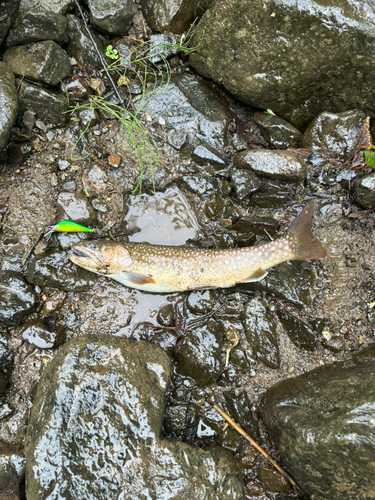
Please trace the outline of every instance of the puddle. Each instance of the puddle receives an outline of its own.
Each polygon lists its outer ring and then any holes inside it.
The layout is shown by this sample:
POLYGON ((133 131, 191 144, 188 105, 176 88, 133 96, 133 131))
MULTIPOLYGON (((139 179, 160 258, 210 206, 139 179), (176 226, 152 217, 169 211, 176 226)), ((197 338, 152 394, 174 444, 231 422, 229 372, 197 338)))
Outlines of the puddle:
POLYGON ((139 228, 139 232, 129 237, 129 240, 133 242, 146 242, 155 244, 176 246, 185 244, 188 239, 192 239, 196 237, 200 227, 194 213, 186 199, 178 188, 172 188, 163 192, 157 193, 152 196, 146 195, 136 196, 132 197, 127 214, 123 219, 127 223, 128 229, 139 228))

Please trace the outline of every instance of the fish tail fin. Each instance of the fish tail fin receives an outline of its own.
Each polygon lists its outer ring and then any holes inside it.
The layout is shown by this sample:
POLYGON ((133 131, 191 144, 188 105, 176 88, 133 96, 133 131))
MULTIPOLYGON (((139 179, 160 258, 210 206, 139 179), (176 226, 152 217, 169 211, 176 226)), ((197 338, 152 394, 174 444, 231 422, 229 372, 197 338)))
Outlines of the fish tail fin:
POLYGON ((311 232, 312 226, 312 220, 314 209, 314 201, 305 206, 290 226, 288 233, 293 235, 296 247, 294 257, 290 260, 310 260, 323 258, 328 254, 319 241, 315 240, 311 232))

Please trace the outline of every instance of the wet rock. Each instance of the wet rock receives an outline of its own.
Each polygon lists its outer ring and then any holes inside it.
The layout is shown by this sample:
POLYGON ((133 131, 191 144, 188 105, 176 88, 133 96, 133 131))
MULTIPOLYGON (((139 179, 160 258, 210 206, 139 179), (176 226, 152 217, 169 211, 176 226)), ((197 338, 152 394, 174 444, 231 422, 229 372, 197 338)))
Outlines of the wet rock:
POLYGON ((222 197, 217 193, 213 193, 210 197, 205 206, 205 215, 209 218, 215 220, 220 220, 223 212, 224 206, 224 201, 222 197))
POLYGON ((224 361, 222 352, 224 329, 222 323, 210 319, 205 324, 201 324, 195 327, 192 332, 188 332, 180 342, 174 356, 177 362, 177 371, 182 374, 193 378, 200 387, 204 387, 210 385, 218 379, 224 367, 224 361))
POLYGON ((26 465, 26 461, 22 447, 18 444, 13 444, 0 441, 0 497, 6 500, 20 500, 22 497, 22 482, 24 478, 25 469, 26 465))
POLYGON ((165 411, 163 425, 166 431, 172 433, 180 433, 186 428, 187 412, 187 405, 175 405, 171 406, 168 406, 165 411))
POLYGON ((298 128, 304 127, 319 113, 329 109, 337 113, 356 108, 367 110, 372 117, 375 111, 374 95, 375 67, 370 61, 363 66, 363 46, 370 53, 374 53, 375 43, 372 32, 373 26, 371 19, 372 2, 365 2, 362 9, 352 9, 349 2, 332 4, 335 14, 319 2, 308 0, 301 6, 285 0, 278 2, 274 0, 265 7, 262 1, 245 0, 241 2, 215 2, 203 16, 195 32, 191 46, 201 45, 190 56, 190 63, 203 76, 213 79, 242 101, 254 107, 272 110, 298 128), (369 80, 370 84, 362 85, 364 74, 369 80), (327 61, 327 50, 331 56, 327 61), (344 56, 350 51, 350 58, 344 56))
POLYGON ((267 469, 263 467, 258 470, 257 478, 262 482, 265 487, 266 491, 276 493, 291 493, 291 487, 287 480, 279 471, 272 469, 267 469))
POLYGON ((18 46, 9 48, 4 55, 3 62, 9 66, 15 74, 49 85, 56 85, 62 80, 69 76, 71 70, 69 58, 66 53, 59 45, 52 41, 47 40, 29 45, 18 46))
POLYGON ((174 129, 169 132, 168 133, 167 137, 167 141, 172 147, 178 151, 182 151, 188 144, 188 135, 186 131, 182 130, 174 130, 174 129))
POLYGON ((155 31, 162 32, 169 31, 175 33, 180 34, 189 29, 191 23, 194 19, 194 2, 189 0, 179 0, 175 1, 171 0, 141 0, 141 2, 143 13, 150 27, 155 31))
POLYGON ((265 138, 274 149, 281 150, 291 148, 298 148, 299 142, 302 137, 302 133, 287 121, 275 115, 262 112, 256 112, 253 117, 256 123, 262 132, 265 138))
POLYGON ((20 3, 20 0, 14 0, 12 1, 8 1, 2 2, 1 6, 0 19, 0 45, 2 44, 8 32, 10 27, 13 23, 17 15, 20 3))
POLYGON ((250 401, 245 391, 241 391, 237 392, 233 390, 223 392, 227 408, 232 419, 254 439, 259 443, 260 436, 259 435, 259 428, 255 408, 250 401))
POLYGON ((37 296, 32 287, 17 273, 13 271, 0 271, 0 324, 7 326, 18 326, 26 316, 35 310, 36 306, 37 296))
POLYGON ((195 6, 194 13, 194 17, 198 17, 200 18, 211 6, 214 0, 195 0, 195 6))
POLYGON ((237 198, 242 199, 258 189, 259 189, 262 183, 258 177, 252 172, 248 170, 240 169, 236 169, 231 172, 231 182, 236 193, 237 198))
POLYGON ((2 111, 0 117, 0 151, 5 147, 9 139, 11 127, 12 127, 16 118, 18 110, 18 101, 15 83, 15 79, 13 74, 9 67, 3 63, 0 62, 0 108, 2 111))
POLYGON ((81 121, 82 126, 85 128, 89 126, 94 126, 99 124, 100 122, 100 117, 98 111, 94 109, 83 109, 78 112, 78 117, 81 121))
POLYGON ((242 216, 232 227, 233 230, 240 233, 252 233, 263 236, 267 234, 273 234, 278 230, 279 226, 279 222, 275 219, 271 217, 263 216, 242 216))
POLYGON ((360 177, 355 181, 355 186, 354 190, 357 203, 366 209, 371 209, 375 208, 375 171, 368 174, 360 177))
POLYGON ((135 13, 135 8, 132 0, 126 0, 120 3, 119 3, 114 0, 89 0, 88 4, 90 12, 90 17, 91 25, 99 31, 109 35, 127 35, 131 25, 132 19, 135 13))
POLYGON ((77 267, 69 260, 66 252, 53 251, 48 253, 37 255, 30 261, 26 276, 28 282, 43 287, 50 287, 65 291, 83 291, 91 288, 96 280, 94 274, 77 267))
POLYGON ((204 165, 208 164, 212 166, 216 169, 221 169, 225 168, 225 161, 219 156, 217 152, 214 151, 212 147, 208 147, 201 145, 195 148, 192 154, 192 160, 196 162, 196 163, 200 165, 204 165))
POLYGON ((219 97, 211 87, 205 82, 195 75, 185 75, 173 74, 167 92, 153 96, 143 109, 155 119, 162 117, 166 122, 168 128, 187 132, 191 134, 190 142, 195 141, 211 147, 216 151, 220 151, 226 144, 227 129, 229 122, 227 111, 220 101, 219 97))
POLYGON ((345 347, 345 344, 342 338, 338 336, 333 336, 328 339, 322 341, 322 344, 325 348, 334 353, 338 353, 342 351, 345 347))
POLYGON ((306 164, 302 156, 296 153, 289 151, 257 150, 247 150, 240 153, 234 157, 234 165, 239 168, 249 169, 260 177, 276 180, 281 180, 291 182, 298 182, 305 179, 307 172, 306 164))
POLYGON ((217 302, 217 297, 214 291, 210 290, 205 290, 203 291, 197 291, 189 293, 186 301, 186 305, 190 311, 196 314, 206 314, 214 309, 217 302))
POLYGON ((68 343, 49 365, 39 385, 28 426, 26 444, 27 470, 27 500, 40 500, 48 498, 52 490, 64 497, 71 494, 71 483, 80 485, 79 497, 91 500, 116 496, 139 499, 146 495, 151 498, 200 498, 228 500, 243 498, 243 486, 240 470, 227 451, 216 448, 205 451, 171 439, 165 440, 160 439, 164 409, 164 399, 171 372, 169 359, 161 349, 146 342, 136 342, 114 337, 86 336, 68 343))
POLYGON ((180 179, 179 184, 181 184, 188 188, 191 192, 201 195, 209 192, 214 189, 213 184, 205 177, 201 175, 185 175, 180 179))
POLYGON ((51 40, 60 45, 68 43, 67 21, 66 17, 60 14, 38 10, 32 11, 23 11, 19 12, 16 19, 11 28, 6 40, 7 47, 19 45, 25 45, 44 40, 51 40))
POLYGON ((157 320, 160 325, 170 327, 175 325, 175 309, 173 305, 171 304, 166 304, 159 309, 157 316, 157 320))
POLYGON ((87 197, 82 192, 61 192, 58 197, 57 204, 60 210, 59 216, 59 220, 63 220, 68 219, 79 224, 86 226, 92 226, 96 224, 96 214, 87 197))
POLYGON ((72 0, 21 0, 20 11, 38 10, 56 13, 64 15, 68 12, 75 8, 75 2, 72 0))
POLYGON ((88 97, 88 86, 86 82, 82 82, 79 80, 72 80, 71 82, 67 83, 63 89, 62 90, 66 91, 68 95, 69 99, 76 100, 82 100, 88 97))
POLYGON ((67 297, 67 293, 61 291, 59 292, 54 292, 51 296, 47 298, 43 306, 43 314, 47 315, 61 308, 63 304, 67 297))
POLYGON ((316 275, 313 267, 305 263, 295 262, 284 262, 272 269, 264 279, 258 282, 251 283, 244 285, 240 285, 248 289, 265 291, 272 294, 272 293, 281 298, 291 302, 299 307, 307 306, 310 307, 317 292, 315 287, 316 275))
POLYGON ((42 320, 32 320, 27 322, 17 329, 16 335, 29 343, 40 349, 52 349, 56 348, 62 344, 64 340, 64 334, 61 328, 59 328, 53 323, 47 322, 42 320))
POLYGON ((14 354, 13 350, 9 347, 7 342, 3 335, 0 338, 0 371, 6 373, 10 372, 13 368, 14 362, 14 354))
POLYGON ((36 123, 35 113, 29 110, 28 110, 23 113, 22 120, 23 125, 29 130, 32 130, 34 127, 36 123))
POLYGON ((279 208, 284 206, 288 201, 290 193, 286 190, 265 187, 260 189, 251 196, 251 200, 254 204, 259 206, 263 208, 279 208))
MULTIPOLYGON (((92 43, 87 33, 81 20, 72 15, 67 15, 68 24, 69 40, 70 40, 66 50, 69 56, 74 58, 86 69, 90 72, 96 69, 102 69, 102 64, 92 43)), ((105 60, 105 48, 100 38, 95 33, 91 33, 99 50, 105 60)))
POLYGON ((308 325, 300 320, 295 316, 285 310, 278 310, 277 314, 282 325, 284 329, 293 343, 298 347, 307 351, 313 351, 317 346, 317 342, 312 328, 308 325))
POLYGON ((356 109, 336 114, 329 112, 324 112, 318 115, 310 124, 303 135, 302 146, 307 149, 311 150, 315 153, 328 157, 339 158, 344 160, 348 159, 361 142, 358 142, 364 131, 366 114, 361 111, 356 109))
POLYGON ((0 371, 0 397, 4 394, 8 386, 8 380, 6 376, 2 373, 0 371))
POLYGON ((56 127, 64 126, 69 116, 64 112, 68 111, 68 104, 65 96, 52 92, 41 87, 36 86, 24 81, 21 82, 19 82, 18 90, 19 100, 19 115, 23 115, 27 111, 32 112, 36 118, 46 124, 50 124, 56 127))
POLYGON ((374 440, 375 396, 375 350, 372 346, 355 355, 351 360, 322 367, 292 379, 285 380, 271 387, 266 393, 261 403, 261 414, 271 437, 278 447, 282 459, 292 476, 303 489, 308 497, 331 500, 340 500, 344 498, 370 499, 375 487, 375 478, 371 471, 375 453, 373 444, 374 440))
POLYGON ((173 33, 162 33, 160 34, 155 34, 150 36, 149 43, 150 50, 149 55, 150 60, 154 63, 162 62, 163 59, 169 58, 174 55, 178 53, 178 48, 173 46, 179 45, 173 33))
POLYGON ((277 331, 275 321, 271 313, 266 308, 262 301, 257 298, 254 298, 246 304, 241 317, 247 340, 253 348, 254 353, 258 359, 271 368, 278 368, 280 365, 280 357, 277 339, 277 331))

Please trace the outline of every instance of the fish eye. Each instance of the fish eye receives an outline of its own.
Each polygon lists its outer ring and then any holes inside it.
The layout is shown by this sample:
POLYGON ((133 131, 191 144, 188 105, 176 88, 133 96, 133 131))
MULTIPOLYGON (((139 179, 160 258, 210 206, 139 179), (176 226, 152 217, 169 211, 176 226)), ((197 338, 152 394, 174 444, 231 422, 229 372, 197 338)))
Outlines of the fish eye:
POLYGON ((98 250, 96 249, 98 248, 96 244, 92 243, 91 245, 90 243, 90 249, 94 250, 98 250))

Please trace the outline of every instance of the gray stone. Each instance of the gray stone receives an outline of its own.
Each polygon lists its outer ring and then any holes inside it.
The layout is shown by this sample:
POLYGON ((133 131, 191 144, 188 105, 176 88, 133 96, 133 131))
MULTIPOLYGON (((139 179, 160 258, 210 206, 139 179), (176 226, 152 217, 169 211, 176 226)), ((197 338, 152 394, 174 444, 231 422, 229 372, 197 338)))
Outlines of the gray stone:
POLYGON ((245 215, 240 217, 240 218, 232 227, 233 230, 239 233, 246 233, 244 234, 253 233, 262 236, 275 233, 279 227, 279 222, 272 217, 264 216, 247 216, 245 215))
POLYGON ((79 224, 91 226, 96 224, 96 214, 87 197, 82 192, 61 192, 58 197, 57 202, 60 211, 59 218, 61 220, 69 219, 79 224))
POLYGON ((372 346, 355 355, 350 360, 318 368, 310 372, 291 379, 285 380, 271 387, 266 393, 261 403, 261 414, 272 440, 276 443, 283 461, 293 477, 309 498, 332 500, 352 499, 371 500, 375 487, 375 477, 373 473, 373 464, 375 460, 375 428, 373 424, 375 417, 375 348, 372 346))
POLYGON ((23 113, 22 120, 23 124, 28 130, 32 130, 34 127, 36 123, 35 113, 29 110, 27 110, 23 113))
POLYGON ((2 44, 7 34, 17 15, 20 3, 20 0, 2 0, 0 3, 0 45, 2 44))
POLYGON ((251 346, 257 358, 271 368, 279 368, 280 364, 280 357, 277 339, 277 331, 275 321, 271 313, 266 308, 262 301, 258 298, 254 298, 245 305, 241 318, 247 339, 251 346))
POLYGON ((262 132, 265 138, 274 149, 281 150, 291 148, 298 148, 299 142, 302 137, 302 133, 300 131, 287 121, 275 115, 262 112, 256 112, 254 115, 254 120, 262 132))
POLYGON ((154 63, 160 62, 169 57, 178 53, 177 41, 173 33, 162 33, 160 34, 155 34, 150 36, 149 44, 150 48, 148 58, 154 63), (174 45, 175 47, 170 46, 174 45))
POLYGON ((209 86, 198 77, 194 75, 185 75, 173 74, 167 91, 153 96, 143 109, 155 119, 161 117, 165 119, 168 128, 191 132, 190 142, 200 143, 213 148, 216 153, 225 147, 227 139, 227 129, 229 122, 227 110, 220 102, 217 96, 209 86))
POLYGON ((301 155, 290 151, 253 150, 247 150, 240 153, 234 157, 234 165, 239 168, 243 168, 248 169, 255 173, 260 177, 276 180, 282 180, 290 182, 298 182, 305 179, 307 172, 306 163, 301 155))
POLYGON ((314 0, 305 0, 303 4, 282 0, 272 0, 266 4, 261 0, 234 0, 230 2, 214 2, 211 8, 206 11, 197 27, 191 45, 196 46, 201 41, 197 50, 190 55, 190 63, 202 75, 224 85, 226 89, 242 101, 257 108, 270 109, 299 128, 306 126, 316 115, 325 110, 340 112, 356 108, 362 109, 375 117, 375 62, 370 58, 364 58, 365 53, 372 54, 375 50, 374 25, 372 15, 374 2, 365 0, 359 5, 351 0, 336 0, 328 5, 314 0))
POLYGON ((88 0, 88 4, 90 11, 90 17, 91 25, 103 33, 110 35, 127 35, 135 12, 135 8, 133 0, 124 0, 120 2, 113 0, 88 0))
POLYGON ((312 328, 294 315, 285 310, 278 310, 277 314, 282 325, 284 329, 290 338, 293 343, 298 347, 304 350, 309 351, 313 351, 317 346, 317 342, 312 328))
POLYGON ((18 110, 18 101, 14 75, 8 66, 0 62, 0 107, 1 111, 0 118, 0 151, 4 148, 8 141, 10 134, 10 132, 16 118, 18 110))
POLYGON ((361 206, 366 209, 371 209, 375 208, 375 171, 370 173, 356 179, 355 184, 355 198, 357 202, 361 206))
POLYGON ((40 254, 31 259, 28 267, 26 277, 28 282, 43 287, 48 286, 59 290, 70 291, 82 291, 90 289, 96 281, 95 275, 78 267, 71 263, 66 252, 54 251, 40 254))
POLYGON ((196 314, 206 314, 214 309, 217 302, 217 296, 213 290, 205 290, 201 291, 194 291, 189 293, 187 297, 186 305, 190 311, 196 314))
POLYGON ((49 365, 39 385, 27 430, 26 449, 27 465, 26 474, 27 500, 49 499, 52 491, 62 498, 93 500, 115 498, 140 500, 144 498, 164 498, 184 500, 195 498, 230 500, 243 500, 243 482, 239 468, 227 450, 215 448, 203 450, 178 441, 160 439, 165 405, 164 400, 171 373, 170 362, 167 355, 158 347, 147 342, 139 342, 115 337, 87 336, 69 341, 49 365), (79 484, 79 488, 72 488, 72 484, 79 484))
POLYGON ((141 0, 141 3, 144 15, 150 27, 155 31, 162 32, 169 31, 175 33, 180 34, 187 30, 194 19, 194 1, 188 0, 141 0))
POLYGON ((257 191, 251 196, 251 200, 254 204, 259 206, 263 208, 279 208, 284 206, 288 201, 290 194, 288 190, 284 189, 270 188, 266 186, 257 191))
MULTIPOLYGON (((82 21, 73 15, 67 15, 68 22, 69 40, 70 40, 66 50, 69 56, 75 59, 85 68, 90 72, 96 69, 102 69, 102 65, 97 53, 85 29, 82 21)), ((105 58, 105 48, 100 38, 95 33, 91 33, 99 50, 103 58, 105 58)))
POLYGON ((40 320, 32 320, 25 323, 16 330, 15 335, 40 349, 50 349, 57 348, 64 340, 63 331, 54 324, 54 322, 50 323, 46 320, 48 316, 40 320))
POLYGON ((35 310, 36 306, 37 296, 32 287, 23 279, 21 275, 13 271, 0 271, 0 324, 7 326, 16 326, 20 324, 26 316, 35 310))
POLYGON ((223 158, 219 156, 219 153, 209 146, 199 145, 194 150, 191 157, 193 161, 200 165, 204 165, 208 164, 217 169, 221 169, 225 168, 225 162, 223 158))
POLYGON ((71 70, 69 58, 65 51, 53 41, 44 41, 30 45, 26 45, 9 48, 4 55, 3 62, 9 66, 16 75, 23 76, 48 85, 57 85, 62 80, 69 76, 71 70))
POLYGON ((242 199, 255 191, 261 187, 262 183, 256 174, 248 170, 242 169, 236 169, 231 172, 231 182, 236 193, 237 198, 242 199))
POLYGON ((178 345, 174 356, 177 361, 177 371, 182 374, 193 378, 199 386, 204 387, 210 385, 218 379, 224 368, 224 360, 222 355, 224 335, 224 328, 221 322, 217 322, 211 319, 204 324, 201 324, 195 327, 193 331, 186 334, 178 345))
POLYGON ((26 463, 24 452, 22 448, 19 444, 13 444, 0 441, 0 498, 7 500, 18 500, 22 498, 22 482, 24 478, 26 463))
POLYGON ((328 157, 339 158, 345 160, 349 158, 356 148, 358 148, 364 135, 365 122, 366 114, 359 110, 351 110, 346 112, 338 113, 324 112, 318 115, 310 124, 306 130, 303 137, 302 144, 303 148, 309 149, 318 154, 328 157))
POLYGON ((68 41, 68 25, 66 17, 60 14, 38 10, 33 11, 23 11, 19 12, 16 19, 11 28, 6 40, 7 47, 11 47, 17 45, 25 45, 36 42, 46 40, 52 40, 59 44, 66 44, 68 41))
POLYGON ((19 108, 19 117, 21 117, 28 111, 33 113, 37 119, 46 124, 50 124, 56 127, 64 126, 68 118, 67 110, 68 112, 68 106, 66 97, 38 86, 23 81, 18 84, 19 108))
POLYGON ((20 11, 33 11, 37 10, 51 13, 50 12, 64 15, 76 7, 74 0, 21 0, 20 11))

